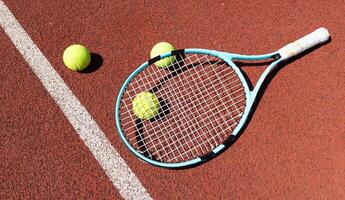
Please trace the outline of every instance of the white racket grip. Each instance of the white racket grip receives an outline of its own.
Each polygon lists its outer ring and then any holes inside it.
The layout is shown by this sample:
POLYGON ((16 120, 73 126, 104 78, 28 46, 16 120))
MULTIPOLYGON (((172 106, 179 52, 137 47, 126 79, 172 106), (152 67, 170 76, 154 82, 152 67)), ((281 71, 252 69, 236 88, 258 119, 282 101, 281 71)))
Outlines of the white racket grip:
POLYGON ((327 41, 329 38, 329 33, 327 29, 322 27, 317 29, 311 33, 285 46, 279 50, 277 51, 280 55, 282 60, 285 60, 298 54, 304 51, 317 45, 327 41))

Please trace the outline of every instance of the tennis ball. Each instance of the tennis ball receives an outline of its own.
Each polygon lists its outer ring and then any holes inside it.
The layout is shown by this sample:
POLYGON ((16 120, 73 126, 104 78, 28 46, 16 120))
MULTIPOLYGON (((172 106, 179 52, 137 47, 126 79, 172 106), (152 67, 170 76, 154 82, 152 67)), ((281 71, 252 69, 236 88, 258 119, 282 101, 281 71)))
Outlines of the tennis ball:
POLYGON ((142 92, 138 94, 137 94, 133 101, 133 111, 136 116, 141 119, 146 120, 151 118, 158 114, 159 108, 159 101, 157 97, 152 93, 148 92, 142 92))
MULTIPOLYGON (((164 53, 172 51, 176 49, 170 43, 166 42, 160 42, 153 46, 153 47, 150 54, 150 58, 153 58, 164 53)), ((171 57, 167 57, 156 62, 155 63, 156 66, 160 68, 163 68, 169 66, 174 62, 176 61, 176 58, 173 56, 169 56, 171 57)))
POLYGON ((67 68, 68 67, 70 70, 75 71, 81 71, 85 69, 89 64, 91 60, 91 56, 89 50, 85 47, 79 44, 75 44, 66 48, 63 54, 63 61, 67 68))

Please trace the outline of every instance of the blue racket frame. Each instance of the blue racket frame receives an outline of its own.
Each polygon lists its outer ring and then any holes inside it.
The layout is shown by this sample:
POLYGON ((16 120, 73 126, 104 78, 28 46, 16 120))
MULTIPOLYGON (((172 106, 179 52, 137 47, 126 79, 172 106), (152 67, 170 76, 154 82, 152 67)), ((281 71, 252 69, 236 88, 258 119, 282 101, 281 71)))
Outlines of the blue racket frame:
MULTIPOLYGON (((214 50, 200 49, 195 48, 191 49, 178 50, 174 52, 182 52, 186 54, 191 54, 195 53, 200 54, 206 54, 217 57, 223 60, 229 64, 236 73, 240 79, 243 84, 246 97, 246 106, 242 117, 239 122, 239 123, 229 137, 230 140, 232 141, 241 130, 247 120, 256 97, 261 86, 270 72, 274 69, 277 64, 282 61, 278 52, 260 55, 245 55, 222 52, 214 50), (247 81, 244 77, 238 66, 232 60, 240 60, 244 61, 253 60, 263 60, 270 59, 272 58, 276 58, 265 70, 260 77, 252 91, 250 89, 247 81)), ((121 87, 116 100, 115 111, 115 118, 116 126, 122 141, 133 154, 142 160, 153 165, 161 167, 170 168, 179 168, 186 167, 198 164, 205 161, 209 159, 202 158, 200 157, 187 161, 179 163, 165 163, 156 161, 146 157, 134 149, 127 140, 121 126, 119 109, 120 111, 121 100, 126 88, 131 81, 136 75, 156 61, 177 54, 173 52, 168 52, 145 62, 134 71, 130 74, 121 87)), ((227 141, 213 149, 211 153, 212 157, 220 153, 226 146, 227 141)))

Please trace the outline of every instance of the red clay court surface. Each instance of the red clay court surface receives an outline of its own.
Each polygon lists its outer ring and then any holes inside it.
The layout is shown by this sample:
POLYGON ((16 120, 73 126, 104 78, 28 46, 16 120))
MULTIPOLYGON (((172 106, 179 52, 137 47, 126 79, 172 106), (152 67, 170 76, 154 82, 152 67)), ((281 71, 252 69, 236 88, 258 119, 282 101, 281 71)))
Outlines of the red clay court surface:
MULTIPOLYGON (((74 94, 90 114, 153 199, 345 199, 345 89, 345 4, 344 0, 318 1, 254 1, 250 3, 245 1, 179 2, 118 2, 81 0, 77 3, 65 0, 53 1, 4 0, 5 4, 74 94), (247 54, 259 54, 271 52, 319 27, 324 26, 329 30, 332 40, 326 44, 282 67, 268 85, 248 126, 235 144, 214 159, 204 164, 190 169, 174 170, 159 168, 143 163, 130 153, 122 143, 115 128, 113 112, 116 95, 123 81, 139 64, 148 59, 150 50, 155 43, 164 40, 172 43, 179 48, 198 47, 247 54), (61 59, 64 48, 73 43, 81 43, 103 58, 102 66, 89 73, 74 73, 65 68, 61 59)), ((32 71, 28 64, 13 44, 4 30, 0 28, 0 90, 0 199, 119 199, 123 198, 52 98, 32 71)), ((245 71, 254 81, 262 73, 263 67, 246 67, 245 71)))

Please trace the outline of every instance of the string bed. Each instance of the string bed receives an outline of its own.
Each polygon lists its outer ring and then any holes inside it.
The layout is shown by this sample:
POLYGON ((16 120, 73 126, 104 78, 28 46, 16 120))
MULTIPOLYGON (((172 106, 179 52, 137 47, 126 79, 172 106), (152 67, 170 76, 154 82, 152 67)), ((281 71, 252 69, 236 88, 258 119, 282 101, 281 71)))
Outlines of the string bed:
POLYGON ((243 84, 232 68, 225 62, 219 58, 204 54, 181 54, 176 56, 177 61, 170 66, 163 69, 157 67, 153 64, 146 68, 134 77, 128 85, 122 97, 120 109, 120 115, 121 127, 125 135, 128 142, 139 152, 149 158, 160 162, 175 163, 187 161, 205 155, 227 139, 233 131, 241 119, 245 107, 246 99, 243 84), (149 120, 142 120, 137 118, 133 112, 132 102, 136 95, 136 94, 145 91, 153 92, 159 100, 160 104, 159 113, 153 118, 149 120))

